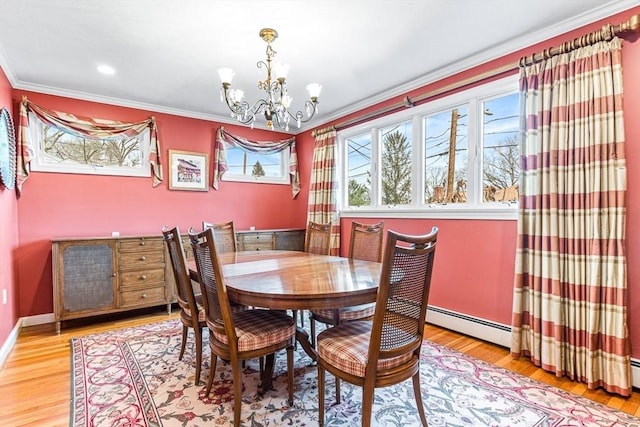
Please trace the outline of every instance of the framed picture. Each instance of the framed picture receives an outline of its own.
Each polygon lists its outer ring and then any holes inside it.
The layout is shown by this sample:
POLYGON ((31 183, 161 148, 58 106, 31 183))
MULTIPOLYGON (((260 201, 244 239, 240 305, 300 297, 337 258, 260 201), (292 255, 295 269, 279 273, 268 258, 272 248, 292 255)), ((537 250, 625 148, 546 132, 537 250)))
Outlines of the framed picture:
POLYGON ((175 150, 169 150, 169 190, 176 190, 201 191, 208 191, 208 181, 209 177, 208 170, 208 154, 175 150))

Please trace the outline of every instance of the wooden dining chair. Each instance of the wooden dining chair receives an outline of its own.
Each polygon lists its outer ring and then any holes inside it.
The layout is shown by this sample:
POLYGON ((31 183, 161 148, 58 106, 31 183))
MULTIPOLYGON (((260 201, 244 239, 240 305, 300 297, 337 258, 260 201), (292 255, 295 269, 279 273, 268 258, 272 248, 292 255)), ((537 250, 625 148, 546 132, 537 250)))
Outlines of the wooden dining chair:
MULTIPOLYGON (((305 244, 304 248, 305 252, 310 253, 324 255, 330 255, 331 237, 331 222, 324 224, 310 221, 307 226, 305 237, 305 244)), ((300 319, 301 326, 304 326, 304 313, 301 309, 301 312, 293 311, 293 316, 297 323, 298 316, 300 319)))
POLYGON ((202 226, 203 230, 210 228, 212 229, 217 249, 218 249, 219 253, 236 252, 237 250, 235 227, 233 221, 222 223, 210 223, 203 220, 202 226))
POLYGON ((289 405, 293 405, 293 346, 296 331, 295 322, 291 317, 280 311, 257 309, 234 312, 231 308, 226 286, 212 229, 208 228, 199 233, 190 229, 189 236, 195 258, 203 300, 206 323, 209 329, 209 343, 211 354, 209 377, 206 388, 206 396, 211 392, 218 357, 229 361, 232 369, 234 397, 234 426, 240 426, 242 394, 242 372, 241 361, 271 355, 282 349, 286 349, 287 354, 288 396, 289 405))
MULTIPOLYGON (((349 258, 377 262, 381 262, 384 225, 383 221, 373 224, 365 224, 353 221, 350 235, 349 258)), ((316 330, 315 325, 316 321, 329 325, 337 325, 344 321, 363 320, 371 319, 374 313, 375 307, 375 303, 361 305, 334 309, 313 310, 310 312, 311 334, 311 342, 315 347, 315 340, 316 330)))
POLYGON ((186 264, 185 257, 185 253, 178 226, 171 228, 164 226, 162 230, 164 240, 168 251, 177 290, 177 299, 180 309, 180 319, 182 323, 182 339, 180 352, 178 360, 182 360, 185 350, 189 328, 194 330, 196 349, 196 365, 195 382, 196 386, 200 382, 202 359, 202 336, 203 330, 206 326, 204 309, 201 296, 196 296, 193 289, 193 285, 186 264))
POLYGON ((329 255, 330 251, 331 237, 331 222, 325 224, 321 223, 309 222, 307 227, 305 239, 305 252, 324 255, 329 255))
POLYGON ((375 311, 373 321, 358 321, 346 322, 323 331, 317 337, 318 358, 319 426, 324 425, 325 383, 325 370, 334 375, 336 383, 336 402, 340 402, 339 384, 341 380, 363 387, 362 414, 362 427, 370 426, 375 388, 396 384, 412 378, 415 399, 422 424, 427 426, 420 388, 420 357, 438 230, 435 226, 428 235, 412 236, 388 231, 383 257, 375 311))

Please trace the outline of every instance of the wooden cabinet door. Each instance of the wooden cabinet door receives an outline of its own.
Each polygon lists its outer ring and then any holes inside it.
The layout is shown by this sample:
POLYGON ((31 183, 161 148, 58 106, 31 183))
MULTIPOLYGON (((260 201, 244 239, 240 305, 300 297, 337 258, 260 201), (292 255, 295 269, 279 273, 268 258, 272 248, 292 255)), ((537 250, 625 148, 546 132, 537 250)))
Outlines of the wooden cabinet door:
POLYGON ((118 307, 117 292, 117 278, 116 245, 114 240, 80 240, 76 241, 63 241, 54 243, 53 249, 54 275, 54 308, 56 321, 69 318, 82 317, 88 313, 97 314, 109 312, 118 307))

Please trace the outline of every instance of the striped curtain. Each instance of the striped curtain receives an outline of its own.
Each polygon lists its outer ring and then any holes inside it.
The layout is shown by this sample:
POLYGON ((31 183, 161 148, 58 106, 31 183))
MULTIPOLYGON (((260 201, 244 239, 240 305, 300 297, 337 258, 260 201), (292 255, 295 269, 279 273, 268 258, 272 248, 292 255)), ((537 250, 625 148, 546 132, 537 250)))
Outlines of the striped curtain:
POLYGON ((290 138, 278 141, 252 141, 226 132, 222 126, 218 130, 214 147, 213 177, 212 186, 217 191, 223 174, 228 170, 228 167, 225 147, 237 147, 245 151, 264 154, 273 154, 289 149, 289 172, 293 196, 294 200, 300 191, 300 185, 295 137, 290 138))
POLYGON ((611 39, 545 59, 533 65, 520 67, 520 80, 522 129, 524 133, 521 143, 521 186, 514 291, 511 352, 514 357, 529 356, 535 365, 561 376, 585 383, 592 389, 600 387, 627 397, 631 392, 630 344, 628 331, 626 258, 625 253, 625 202, 626 178, 622 101, 621 39, 611 39))
POLYGON ((24 183, 28 178, 30 173, 30 163, 34 155, 33 147, 38 143, 30 140, 28 113, 33 113, 39 120, 68 132, 82 137, 97 138, 105 138, 113 136, 133 137, 149 129, 150 138, 149 159, 153 181, 153 188, 163 181, 157 125, 153 116, 146 120, 135 123, 125 123, 116 121, 81 117, 66 113, 44 109, 28 101, 27 97, 23 96, 20 108, 19 127, 17 147, 17 190, 19 195, 24 183))
POLYGON ((336 143, 336 131, 333 130, 316 136, 311 175, 310 180, 308 215, 307 222, 326 223, 332 222, 330 255, 339 255, 340 233, 340 225, 337 210, 337 183, 335 159, 336 143))

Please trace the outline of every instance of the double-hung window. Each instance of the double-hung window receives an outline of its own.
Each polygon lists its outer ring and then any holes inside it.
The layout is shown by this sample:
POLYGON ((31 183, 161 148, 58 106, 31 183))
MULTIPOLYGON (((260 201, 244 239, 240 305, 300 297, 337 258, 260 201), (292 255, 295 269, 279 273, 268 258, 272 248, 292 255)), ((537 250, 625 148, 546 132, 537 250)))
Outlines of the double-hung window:
POLYGON ((514 76, 467 90, 339 132, 338 137, 341 214, 346 216, 480 218, 515 219, 518 196, 519 162, 519 100, 517 80, 514 76))

